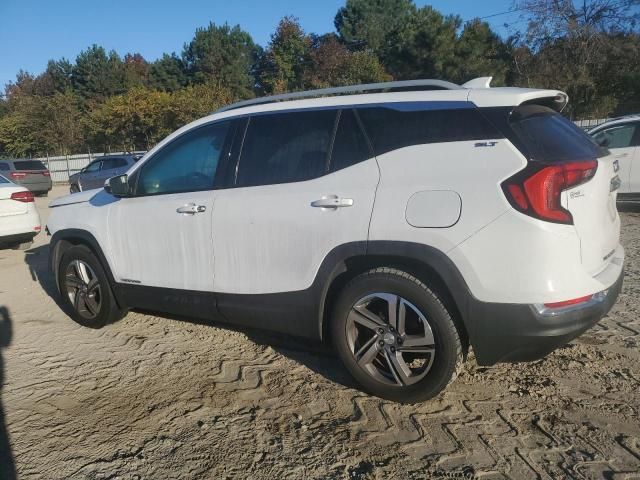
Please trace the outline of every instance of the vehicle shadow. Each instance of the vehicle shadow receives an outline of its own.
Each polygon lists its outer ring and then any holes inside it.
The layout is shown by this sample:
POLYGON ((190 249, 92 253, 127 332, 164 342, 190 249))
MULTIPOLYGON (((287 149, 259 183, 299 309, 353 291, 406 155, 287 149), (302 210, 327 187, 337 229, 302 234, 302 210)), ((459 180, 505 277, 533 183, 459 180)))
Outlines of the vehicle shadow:
POLYGON ((5 416, 2 401, 1 393, 4 382, 4 362, 2 356, 2 349, 10 345, 12 338, 12 323, 8 309, 4 306, 0 306, 0 479, 12 480, 16 478, 15 466, 5 420, 5 416))
POLYGON ((333 382, 349 388, 360 389, 358 385, 348 373, 340 360, 330 346, 317 341, 293 336, 277 332, 273 332, 249 327, 235 325, 219 321, 210 321, 181 316, 143 310, 134 310, 140 313, 150 314, 154 316, 176 321, 214 327, 233 332, 241 333, 247 336, 249 340, 258 345, 271 347, 280 354, 308 368, 318 374, 333 382))
MULTIPOLYGON (((143 313, 149 313, 160 317, 183 322, 211 326, 245 334, 250 340, 259 345, 270 346, 279 353, 307 367, 317 373, 332 381, 351 388, 356 388, 356 383, 350 377, 333 351, 328 347, 318 342, 290 336, 280 333, 270 332, 248 327, 238 326, 220 322, 215 322, 168 314, 160 312, 139 311, 143 313)), ((50 296, 64 312, 66 307, 62 303, 56 288, 53 276, 48 266, 48 245, 43 245, 26 251, 25 257, 33 282, 39 282, 44 291, 50 296)))

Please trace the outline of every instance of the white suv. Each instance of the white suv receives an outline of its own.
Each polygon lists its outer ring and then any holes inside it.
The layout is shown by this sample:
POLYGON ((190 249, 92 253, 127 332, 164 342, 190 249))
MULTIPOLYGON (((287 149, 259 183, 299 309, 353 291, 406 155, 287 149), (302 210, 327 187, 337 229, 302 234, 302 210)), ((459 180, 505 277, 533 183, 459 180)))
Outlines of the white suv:
POLYGON ((264 98, 235 104, 179 129, 150 151, 124 175, 109 179, 104 189, 78 193, 54 201, 49 219, 51 265, 64 300, 74 321, 97 328, 135 307, 260 327, 333 342, 347 369, 368 392, 397 401, 414 402, 432 397, 449 384, 471 346, 480 365, 538 359, 584 332, 608 312, 621 289, 624 252, 619 242, 620 221, 616 209, 617 175, 611 155, 558 113, 567 102, 566 94, 553 90, 489 88, 486 79, 462 85, 425 80, 330 89, 264 98))

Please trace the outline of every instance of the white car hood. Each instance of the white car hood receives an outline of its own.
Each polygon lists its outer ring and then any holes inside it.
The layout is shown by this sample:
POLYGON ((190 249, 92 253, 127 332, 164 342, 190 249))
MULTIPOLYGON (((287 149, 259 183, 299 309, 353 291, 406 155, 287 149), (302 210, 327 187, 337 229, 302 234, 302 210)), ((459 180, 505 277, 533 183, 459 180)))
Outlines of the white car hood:
POLYGON ((104 189, 92 189, 94 190, 89 190, 71 194, 63 197, 58 198, 52 201, 49 205, 50 208, 66 205, 88 202, 101 191, 104 189))

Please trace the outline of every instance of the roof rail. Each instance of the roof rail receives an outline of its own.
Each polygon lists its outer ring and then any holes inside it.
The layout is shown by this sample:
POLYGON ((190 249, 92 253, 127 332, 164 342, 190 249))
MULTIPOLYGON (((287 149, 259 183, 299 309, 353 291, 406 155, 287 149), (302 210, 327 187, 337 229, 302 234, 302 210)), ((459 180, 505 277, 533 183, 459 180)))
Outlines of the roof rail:
POLYGON ((268 96, 237 102, 221 108, 215 112, 218 113, 248 106, 272 103, 282 101, 346 94, 353 94, 372 91, 385 91, 402 90, 404 91, 430 89, 439 89, 448 90, 461 89, 462 87, 456 84, 441 80, 424 79, 420 80, 413 80, 385 82, 339 87, 335 87, 268 96))

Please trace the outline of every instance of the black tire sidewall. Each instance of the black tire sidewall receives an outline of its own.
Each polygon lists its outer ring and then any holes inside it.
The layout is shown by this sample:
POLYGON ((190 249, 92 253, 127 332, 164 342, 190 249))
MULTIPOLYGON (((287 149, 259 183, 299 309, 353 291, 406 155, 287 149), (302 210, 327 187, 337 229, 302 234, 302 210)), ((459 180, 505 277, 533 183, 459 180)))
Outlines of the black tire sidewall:
POLYGON ((432 398, 445 388, 455 373, 461 355, 459 338, 449 314, 435 294, 425 286, 395 273, 376 273, 364 274, 356 278, 345 288, 333 311, 331 327, 334 345, 350 373, 369 393, 383 398, 406 403, 412 403, 432 398), (435 346, 435 359, 430 371, 423 379, 412 385, 396 387, 382 383, 376 380, 358 366, 348 346, 346 336, 346 321, 348 314, 355 302, 367 295, 376 292, 392 293, 401 296, 417 307, 426 317, 434 334, 435 346))
POLYGON ((58 274, 58 283, 63 303, 68 312, 67 312, 72 319, 83 326, 91 328, 100 328, 116 319, 118 312, 118 308, 113 297, 110 284, 106 274, 99 261, 89 248, 80 245, 72 247, 63 254, 60 264, 58 274), (67 294, 65 286, 65 280, 66 270, 68 266, 74 260, 80 260, 86 263, 92 268, 96 275, 101 289, 101 303, 99 315, 92 319, 87 319, 83 317, 76 311, 67 294))

